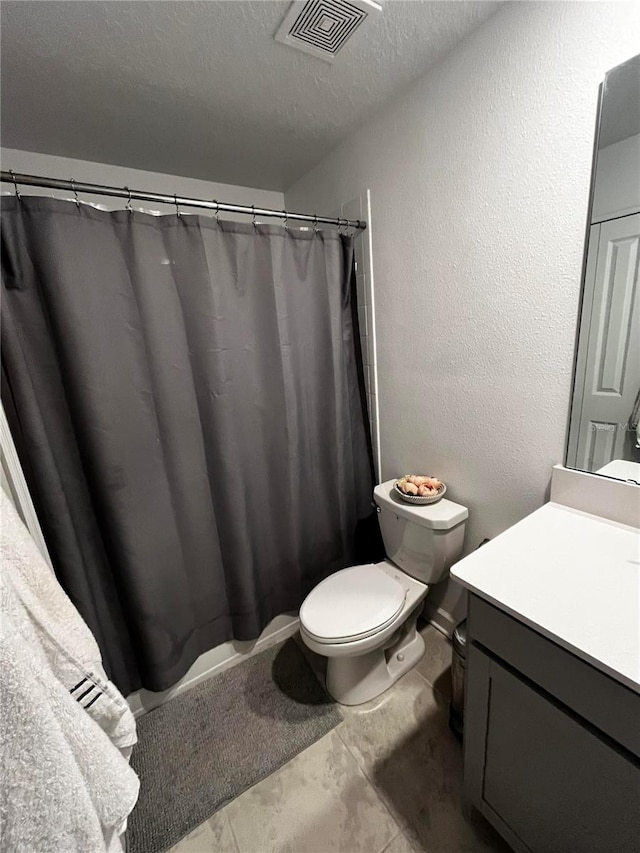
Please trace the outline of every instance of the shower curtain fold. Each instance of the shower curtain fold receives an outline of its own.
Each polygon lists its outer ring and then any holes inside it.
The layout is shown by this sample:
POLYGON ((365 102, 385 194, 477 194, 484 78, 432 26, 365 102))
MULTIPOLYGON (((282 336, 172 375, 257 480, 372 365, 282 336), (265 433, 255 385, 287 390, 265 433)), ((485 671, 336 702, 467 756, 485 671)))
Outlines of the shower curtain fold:
POLYGON ((357 524, 371 513, 372 472, 352 315, 352 241, 334 231, 290 230, 279 226, 224 222, 199 216, 156 216, 128 211, 107 212, 53 198, 2 199, 2 391, 54 566, 60 581, 96 635, 111 677, 125 694, 137 688, 164 690, 181 677, 199 654, 228 639, 254 639, 276 614, 295 609, 319 579, 355 561, 354 535, 357 524))

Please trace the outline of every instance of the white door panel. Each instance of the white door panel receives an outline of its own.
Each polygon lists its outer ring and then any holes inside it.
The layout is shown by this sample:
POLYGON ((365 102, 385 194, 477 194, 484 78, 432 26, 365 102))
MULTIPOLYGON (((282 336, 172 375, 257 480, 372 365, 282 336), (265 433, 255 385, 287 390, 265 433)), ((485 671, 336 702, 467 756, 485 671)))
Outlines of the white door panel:
POLYGON ((638 270, 640 258, 640 213, 605 222, 591 229, 585 287, 585 308, 581 322, 588 323, 588 338, 581 337, 581 347, 586 343, 586 350, 577 374, 576 394, 582 382, 582 397, 576 453, 576 466, 584 470, 595 471, 613 459, 622 458, 629 418, 640 386, 640 290, 638 284, 638 270))

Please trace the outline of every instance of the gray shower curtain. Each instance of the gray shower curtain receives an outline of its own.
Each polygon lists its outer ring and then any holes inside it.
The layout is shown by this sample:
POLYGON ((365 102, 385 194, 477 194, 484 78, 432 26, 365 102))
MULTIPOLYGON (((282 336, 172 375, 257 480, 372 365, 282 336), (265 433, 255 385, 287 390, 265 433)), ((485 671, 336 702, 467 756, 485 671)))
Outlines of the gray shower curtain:
POLYGON ((3 399, 57 574, 98 639, 111 676, 125 693, 137 688, 165 689, 182 676, 199 654, 228 639, 254 639, 273 616, 295 608, 319 579, 353 562, 355 525, 371 513, 372 474, 358 370, 351 287, 352 241, 332 231, 294 230, 272 225, 239 224, 191 215, 156 216, 128 211, 107 212, 51 198, 2 199, 2 355, 3 399))

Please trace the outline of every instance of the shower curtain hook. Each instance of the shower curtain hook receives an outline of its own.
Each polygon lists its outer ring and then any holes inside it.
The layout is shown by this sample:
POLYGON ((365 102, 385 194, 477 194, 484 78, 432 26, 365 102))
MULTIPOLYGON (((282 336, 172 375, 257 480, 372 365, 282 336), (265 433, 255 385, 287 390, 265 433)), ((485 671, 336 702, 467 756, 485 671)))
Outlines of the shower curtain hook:
POLYGON ((215 205, 215 218, 218 224, 220 224, 219 215, 219 204, 217 200, 213 198, 213 202, 215 205))
POLYGON ((127 203, 126 208, 130 213, 133 213, 131 191, 129 187, 125 186, 124 189, 126 189, 128 194, 128 199, 127 203))
POLYGON ((176 209, 177 215, 179 217, 181 217, 181 214, 178 202, 177 196, 178 195, 174 194, 174 201, 176 209))
POLYGON ((255 229, 257 227, 255 210, 255 206, 251 204, 252 214, 252 224, 255 229))
POLYGON ((10 170, 10 173, 12 177, 14 185, 15 190, 15 194, 18 201, 21 201, 21 196, 18 189, 18 185, 15 174, 14 170, 10 170))
POLYGON ((75 202, 78 209, 80 208, 80 202, 77 191, 75 187, 75 179, 71 177, 70 181, 72 190, 74 194, 75 198, 75 202))
POLYGON ((288 230, 288 214, 287 212, 284 208, 282 212, 284 216, 284 226, 285 230, 288 230))
POLYGON ((318 234, 318 219, 317 214, 314 214, 313 221, 313 226, 315 235, 316 234, 318 234))

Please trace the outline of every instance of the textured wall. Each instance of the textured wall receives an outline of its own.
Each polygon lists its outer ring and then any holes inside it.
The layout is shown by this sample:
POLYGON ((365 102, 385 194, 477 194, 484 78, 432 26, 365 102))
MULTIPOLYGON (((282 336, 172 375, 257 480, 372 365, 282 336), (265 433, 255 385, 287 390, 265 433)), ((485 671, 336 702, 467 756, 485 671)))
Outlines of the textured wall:
MULTIPOLYGON (((1 147, 0 154, 3 169, 49 177, 121 187, 128 186, 133 189, 198 198, 265 207, 280 210, 284 208, 284 195, 279 192, 232 185, 99 163, 1 147)), ((121 209, 126 202, 122 199, 86 194, 81 194, 82 201, 99 204, 109 209, 121 209)), ((54 195, 61 198, 72 197, 70 193, 26 187, 20 187, 20 193, 40 195, 54 195)), ((134 208, 174 213, 175 207, 159 204, 133 201, 134 208)), ((235 219, 248 219, 244 216, 223 213, 220 218, 235 219)), ((2 192, 12 191, 11 184, 2 184, 2 192)), ((190 212, 197 212, 195 208, 190 208, 190 212)))
MULTIPOLYGON (((450 486, 450 497, 470 507, 466 551, 524 517, 547 499, 552 464, 563 461, 598 87, 608 69, 639 51, 640 3, 527 3, 505 5, 404 96, 353 135, 286 194, 287 206, 333 210, 337 203, 371 189, 381 443, 383 478, 418 468, 441 476, 450 486)), ((461 592, 451 583, 430 593, 429 601, 457 618, 462 612, 461 592)))

